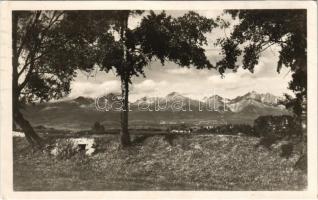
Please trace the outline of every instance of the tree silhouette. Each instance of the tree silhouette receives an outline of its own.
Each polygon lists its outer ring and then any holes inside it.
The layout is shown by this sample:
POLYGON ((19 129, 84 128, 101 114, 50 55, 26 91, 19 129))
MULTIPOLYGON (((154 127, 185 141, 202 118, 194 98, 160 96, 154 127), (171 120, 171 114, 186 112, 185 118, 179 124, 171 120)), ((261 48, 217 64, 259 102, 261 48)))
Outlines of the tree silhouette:
POLYGON ((307 93, 307 29, 306 10, 296 9, 289 10, 285 9, 283 10, 227 10, 226 12, 230 14, 234 20, 237 16, 240 20, 238 25, 234 26, 234 29, 229 38, 219 40, 219 44, 221 44, 224 58, 217 63, 218 70, 222 73, 227 69, 237 70, 239 66, 237 62, 239 56, 243 55, 242 67, 252 72, 254 71, 254 67, 257 65, 262 52, 274 45, 279 46, 279 59, 277 65, 277 72, 279 73, 283 65, 290 68, 292 75, 292 79, 288 87, 295 93, 296 99, 294 99, 290 96, 286 96, 289 101, 287 106, 293 108, 295 114, 299 117, 302 113, 302 109, 301 104, 306 97, 307 93))
POLYGON ((143 17, 139 26, 133 29, 128 29, 128 18, 132 15, 140 15, 143 11, 131 11, 126 10, 117 12, 118 22, 113 28, 119 33, 119 40, 116 40, 113 34, 109 33, 102 34, 96 44, 100 50, 98 64, 101 70, 108 72, 109 70, 114 69, 116 73, 120 78, 121 82, 122 103, 121 122, 121 144, 127 147, 130 143, 130 138, 128 130, 128 114, 129 110, 128 106, 129 86, 132 77, 141 75, 145 77, 144 71, 144 67, 154 60, 160 60, 163 66, 166 61, 172 61, 183 67, 188 67, 192 66, 198 69, 207 68, 209 69, 214 68, 205 55, 205 50, 201 47, 208 42, 203 33, 211 32, 216 23, 212 20, 201 16, 194 12, 189 12, 180 17, 174 18, 168 15, 164 12, 157 14, 151 10, 148 15, 143 17))
MULTIPOLYGON (((292 79, 289 83, 289 89, 295 93, 295 99, 289 95, 285 95, 287 100, 286 107, 292 108, 299 122, 306 127, 307 76, 307 14, 305 9, 284 9, 280 10, 277 9, 273 10, 226 10, 234 18, 238 17, 239 21, 238 25, 234 26, 234 29, 229 38, 218 40, 221 45, 224 58, 217 63, 218 70, 222 73, 227 69, 238 70, 237 58, 241 55, 243 55, 242 67, 252 72, 257 64, 262 52, 274 45, 279 46, 279 59, 277 65, 277 73, 281 71, 282 66, 288 67, 292 73, 292 79)), ((305 127, 302 132, 302 137, 303 147, 302 154, 306 155, 306 145, 307 135, 305 127)))
POLYGON ((87 16, 94 15, 86 18, 85 26, 82 26, 82 32, 73 32, 78 30, 79 20, 71 17, 74 15, 72 11, 67 12, 61 11, 14 11, 12 15, 12 44, 13 54, 12 58, 13 76, 12 82, 13 120, 16 123, 22 128, 29 143, 36 146, 42 146, 42 140, 35 132, 30 124, 23 116, 21 110, 26 103, 30 103, 46 101, 53 99, 58 99, 66 95, 70 92, 70 83, 76 75, 76 69, 88 71, 92 69, 96 59, 96 54, 91 43, 97 39, 93 37, 88 37, 89 30, 93 27, 91 23, 87 23, 92 17, 99 18, 99 22, 104 24, 102 25, 103 33, 108 27, 106 23, 102 19, 99 12, 94 14, 87 12, 87 16))

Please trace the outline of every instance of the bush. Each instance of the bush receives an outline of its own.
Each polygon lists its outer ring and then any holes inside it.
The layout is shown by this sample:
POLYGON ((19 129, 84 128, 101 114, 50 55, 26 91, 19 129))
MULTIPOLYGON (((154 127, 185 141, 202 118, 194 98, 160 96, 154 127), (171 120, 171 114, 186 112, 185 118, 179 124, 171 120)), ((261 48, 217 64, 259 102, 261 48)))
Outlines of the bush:
POLYGON ((281 149, 282 151, 280 156, 283 157, 288 158, 292 155, 293 149, 294 149, 292 144, 290 143, 286 144, 285 144, 281 146, 281 149))
POLYGON ((236 134, 242 133, 246 135, 253 136, 259 136, 257 135, 256 135, 253 127, 247 124, 225 124, 227 125, 222 125, 214 127, 210 129, 207 129, 203 128, 199 130, 200 132, 209 131, 210 133, 219 134, 238 135, 236 134))
POLYGON ((78 170, 79 171, 85 169, 83 170, 87 169, 85 170, 90 170, 91 166, 90 164, 91 160, 91 158, 85 154, 81 152, 82 153, 77 153, 77 154, 71 157, 71 160, 75 165, 78 170))
POLYGON ((268 115, 270 116, 261 116, 257 118, 254 122, 254 129, 256 134, 261 136, 264 137, 271 137, 274 135, 275 137, 282 138, 288 136, 288 137, 301 135, 301 126, 299 120, 292 116, 286 115, 278 116, 274 116, 268 115))
POLYGON ((56 156, 57 159, 63 159, 61 160, 68 159, 69 159, 78 153, 78 149, 75 147, 73 146, 75 145, 67 140, 59 140, 56 144, 54 148, 52 149, 51 153, 56 156))
POLYGON ((56 156, 57 159, 69 159, 75 156, 76 155, 82 155, 83 153, 83 156, 90 155, 95 152, 94 142, 95 141, 91 139, 87 139, 88 141, 85 140, 85 138, 71 138, 69 139, 60 139, 56 140, 54 145, 50 152, 52 155, 56 156))
POLYGON ((254 128, 251 126, 247 124, 238 124, 233 126, 233 129, 237 135, 237 133, 241 133, 251 136, 257 136, 259 135, 255 134, 254 128))
POLYGON ((262 137, 259 142, 256 146, 256 147, 261 146, 262 146, 268 149, 271 149, 271 146, 280 139, 273 135, 269 136, 268 134, 267 137, 262 137))
POLYGON ((299 169, 304 171, 307 172, 307 154, 305 154, 301 156, 299 160, 295 163, 295 169, 299 169))
POLYGON ((101 134, 105 133, 105 129, 103 125, 102 126, 99 122, 95 122, 92 128, 91 132, 94 134, 101 134))
MULTIPOLYGON (((272 144, 282 140, 288 141, 288 143, 281 145, 281 152, 280 156, 285 158, 289 158, 295 150, 295 144, 299 143, 298 138, 299 140, 302 133, 301 122, 295 117, 287 115, 277 116, 273 116, 262 116, 258 118, 254 121, 254 126, 255 132, 261 136, 261 140, 257 146, 263 146, 270 149, 272 144)), ((301 161, 300 167, 298 168, 303 168, 301 161)))

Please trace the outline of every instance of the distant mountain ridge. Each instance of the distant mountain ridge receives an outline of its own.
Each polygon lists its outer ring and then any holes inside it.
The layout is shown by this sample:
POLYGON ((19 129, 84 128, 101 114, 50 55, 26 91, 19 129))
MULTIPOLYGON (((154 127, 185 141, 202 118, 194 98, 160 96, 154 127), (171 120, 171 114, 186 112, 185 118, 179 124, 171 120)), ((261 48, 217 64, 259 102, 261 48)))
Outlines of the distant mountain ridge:
MULTIPOLYGON (((247 123, 252 124, 255 119, 259 116, 266 115, 275 115, 292 114, 279 102, 282 98, 268 93, 262 94, 254 92, 250 92, 232 99, 224 98, 218 95, 214 95, 203 98, 199 100, 188 97, 176 92, 174 92, 162 97, 143 97, 135 101, 130 103, 130 111, 129 118, 131 126, 149 124, 159 124, 161 120, 175 123, 182 122, 196 122, 212 120, 224 120, 230 123, 247 123)), ((40 103, 33 105, 27 105, 23 112, 26 118, 34 125, 43 125, 48 127, 74 129, 79 129, 90 128, 96 121, 100 121, 104 126, 110 128, 119 127, 120 123, 120 112, 121 100, 121 95, 114 93, 110 93, 97 99, 82 96, 72 99, 55 102, 40 103), (110 103, 114 107, 109 107, 110 103)))
POLYGON ((262 103, 273 105, 279 104, 279 101, 284 99, 282 98, 284 97, 278 97, 272 94, 268 93, 258 93, 254 91, 250 92, 249 92, 242 96, 239 96, 231 100, 233 103, 239 101, 243 99, 252 99, 258 101, 262 103))
POLYGON ((283 97, 279 97, 269 93, 258 93, 253 91, 245 94, 245 95, 237 97, 232 99, 224 98, 218 95, 214 95, 207 97, 202 98, 202 100, 192 99, 175 92, 170 93, 164 97, 144 97, 137 100, 131 103, 133 105, 145 103, 150 104, 166 102, 177 101, 184 101, 185 106, 192 106, 197 107, 199 103, 202 107, 211 106, 219 110, 222 110, 234 112, 239 112, 243 111, 247 107, 256 107, 262 109, 270 108, 274 109, 276 108, 280 110, 283 109, 283 105, 279 102, 284 99, 283 97))
MULTIPOLYGON (((283 97, 279 97, 269 93, 258 93, 253 91, 245 94, 241 96, 236 97, 232 99, 222 97, 218 95, 213 95, 209 97, 205 97, 200 100, 190 98, 181 94, 177 92, 172 92, 163 97, 148 97, 146 96, 129 103, 132 110, 136 110, 139 106, 147 107, 155 109, 155 107, 163 109, 166 106, 168 111, 172 106, 183 108, 183 111, 185 108, 200 109, 206 109, 218 111, 229 112, 244 112, 254 110, 255 113, 258 110, 274 109, 280 110, 284 110, 284 106, 280 103, 283 99, 283 97)), ((78 105, 83 108, 85 107, 92 109, 96 108, 96 99, 91 98, 87 97, 80 96, 74 99, 57 102, 60 104, 74 103, 78 105)), ((110 93, 106 95, 98 98, 98 104, 101 108, 105 103, 109 104, 113 103, 117 103, 117 108, 121 98, 120 94, 114 93, 110 93)), ((47 103, 50 104, 57 104, 55 103, 47 103)), ((50 106, 56 108, 56 107, 57 106, 50 106)))

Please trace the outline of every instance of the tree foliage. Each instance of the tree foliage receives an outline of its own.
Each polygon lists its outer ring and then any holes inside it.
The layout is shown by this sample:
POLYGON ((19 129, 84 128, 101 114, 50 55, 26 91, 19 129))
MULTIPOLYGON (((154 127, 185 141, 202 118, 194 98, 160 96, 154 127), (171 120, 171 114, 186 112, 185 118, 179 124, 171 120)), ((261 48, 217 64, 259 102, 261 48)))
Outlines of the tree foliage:
POLYGON ((70 20, 65 20, 67 13, 60 11, 16 11, 13 13, 17 20, 16 41, 15 46, 17 53, 14 57, 17 61, 15 80, 17 82, 17 88, 14 92, 17 97, 20 104, 31 103, 37 101, 47 101, 51 99, 58 99, 70 92, 70 83, 75 75, 77 69, 86 70, 92 69, 95 62, 94 54, 94 50, 91 46, 91 42, 80 34, 73 34, 74 29, 70 29, 67 25, 70 20))
POLYGON ((202 47, 207 41, 204 33, 210 32, 216 25, 213 20, 201 16, 194 12, 190 12, 181 17, 173 18, 164 12, 157 14, 151 10, 150 13, 142 18, 140 25, 134 29, 126 29, 125 34, 125 41, 115 40, 114 36, 110 33, 106 33, 101 36, 98 42, 99 47, 102 50, 100 54, 101 56, 98 63, 102 70, 108 71, 115 68, 117 75, 122 75, 122 70, 124 65, 128 65, 125 71, 129 73, 129 77, 142 75, 145 76, 144 71, 144 67, 154 60, 159 60, 163 65, 167 61, 171 61, 176 63, 183 67, 186 66, 194 66, 199 69, 203 68, 207 68, 211 69, 213 66, 208 60, 202 47), (127 61, 123 60, 124 52, 124 45, 127 50, 127 61), (126 64, 122 62, 128 62, 126 64))
POLYGON ((13 75, 12 83, 13 103, 13 119, 23 130, 27 138, 31 144, 39 144, 40 139, 34 131, 31 125, 23 116, 20 110, 24 104, 37 102, 48 101, 52 99, 58 99, 66 95, 70 92, 70 83, 76 75, 77 70, 91 71, 96 63, 96 49, 94 45, 97 35, 91 35, 91 30, 102 32, 109 28, 109 17, 112 13, 110 11, 96 12, 83 12, 80 18, 76 11, 14 11, 12 19, 12 43, 13 55, 12 59, 13 75), (99 22, 97 24, 92 22, 99 22))
POLYGON ((290 101, 287 106, 293 107, 296 114, 301 115, 301 107, 299 104, 306 95, 307 89, 307 29, 306 10, 294 9, 292 10, 227 10, 226 12, 230 14, 233 19, 238 18, 240 23, 234 26, 234 29, 229 38, 223 39, 219 41, 222 47, 222 53, 225 57, 217 63, 218 70, 222 73, 227 69, 237 70, 239 66, 237 63, 238 57, 242 56, 242 68, 246 69, 253 72, 255 67, 258 63, 262 52, 274 45, 279 46, 279 59, 277 65, 277 73, 281 71, 282 66, 290 68, 292 75, 292 79, 288 87, 296 94, 296 100, 290 101))
POLYGON ((198 69, 207 68, 209 69, 214 68, 207 58, 203 46, 208 43, 204 34, 211 31, 216 25, 214 21, 201 16, 194 12, 189 12, 180 17, 174 18, 167 14, 163 11, 157 14, 151 11, 141 19, 140 25, 133 29, 128 29, 128 20, 129 16, 142 14, 142 11, 130 11, 125 10, 121 11, 117 11, 116 15, 119 20, 118 23, 114 23, 113 30, 120 36, 117 40, 114 33, 109 31, 98 35, 99 37, 96 41, 96 45, 99 50, 96 63, 102 71, 107 71, 114 70, 121 80, 122 100, 123 110, 122 115, 122 126, 121 135, 122 145, 130 144, 128 129, 128 107, 129 85, 133 76, 145 76, 144 68, 154 60, 159 60, 164 65, 166 61, 174 62, 183 67, 195 67, 198 69))

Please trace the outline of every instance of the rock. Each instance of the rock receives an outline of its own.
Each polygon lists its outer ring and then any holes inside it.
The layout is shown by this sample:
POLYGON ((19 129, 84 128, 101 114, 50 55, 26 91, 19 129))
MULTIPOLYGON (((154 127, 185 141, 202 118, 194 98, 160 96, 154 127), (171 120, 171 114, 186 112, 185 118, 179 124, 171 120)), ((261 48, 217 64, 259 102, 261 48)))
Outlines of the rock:
POLYGON ((198 144, 197 143, 194 147, 194 149, 201 150, 202 150, 201 146, 198 144))
POLYGON ((59 155, 58 154, 58 148, 56 147, 52 149, 50 153, 55 156, 59 155))
POLYGON ((245 135, 244 134, 240 132, 236 135, 241 136, 245 135))
POLYGON ((55 156, 56 156, 62 151, 67 148, 69 148, 69 150, 76 151, 76 152, 85 151, 85 154, 90 156, 91 155, 95 152, 95 142, 94 138, 71 138, 67 139, 57 139, 55 147, 51 150, 51 154, 55 156))

